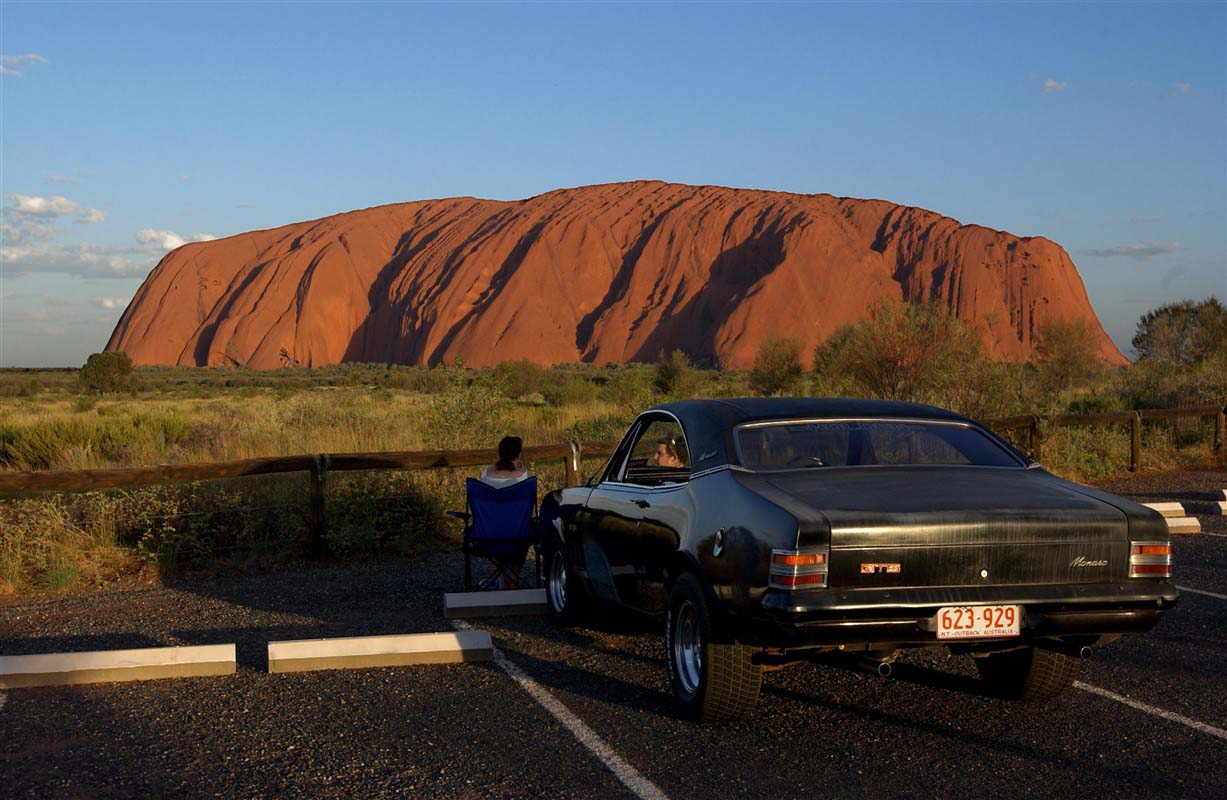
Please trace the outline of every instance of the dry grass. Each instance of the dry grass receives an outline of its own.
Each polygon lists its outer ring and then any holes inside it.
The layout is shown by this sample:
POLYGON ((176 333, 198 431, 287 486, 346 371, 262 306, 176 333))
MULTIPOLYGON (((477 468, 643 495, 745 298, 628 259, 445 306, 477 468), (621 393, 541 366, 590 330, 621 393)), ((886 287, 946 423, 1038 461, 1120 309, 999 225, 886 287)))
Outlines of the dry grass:
MULTIPOLYGON (((138 371, 145 389, 126 397, 83 398, 64 380, 41 379, 50 387, 28 392, 24 375, 13 391, 0 394, 0 469, 74 469, 217 461, 286 454, 493 447, 501 435, 515 432, 530 445, 565 441, 598 442, 616 440, 635 413, 665 398, 654 388, 651 368, 542 370, 523 367, 476 373, 460 370, 387 370, 360 364, 351 369, 331 368, 306 375, 196 372, 177 370, 138 371)), ((197 484, 0 500, 0 592, 61 589, 184 568, 239 569, 301 557, 306 531, 306 477, 291 475, 204 482, 197 484)), ((462 505, 464 471, 336 473, 328 481, 328 542, 334 555, 347 558, 408 551, 417 542, 453 525, 440 512, 462 505)), ((1123 428, 1053 429, 1045 439, 1044 463, 1058 474, 1088 481, 1124 471, 1128 463, 1128 432, 1123 428)), ((1144 470, 1208 464, 1210 423, 1148 423, 1144 429, 1144 470)), ((748 395, 745 374, 697 370, 686 390, 694 397, 748 395)), ((561 483, 560 464, 533 464, 545 492, 561 483)), ((1019 412, 1026 398, 1018 397, 1012 406, 996 409, 1000 417, 1019 412)))

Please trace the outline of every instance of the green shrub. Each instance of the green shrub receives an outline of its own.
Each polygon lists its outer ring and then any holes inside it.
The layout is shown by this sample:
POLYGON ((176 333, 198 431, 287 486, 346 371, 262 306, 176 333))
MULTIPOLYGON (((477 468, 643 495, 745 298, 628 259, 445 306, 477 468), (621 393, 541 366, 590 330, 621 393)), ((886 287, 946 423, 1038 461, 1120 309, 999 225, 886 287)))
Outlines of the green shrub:
POLYGON ((438 449, 458 449, 478 447, 495 447, 508 428, 509 404, 500 387, 490 374, 479 374, 470 378, 458 369, 451 378, 449 386, 445 390, 431 398, 425 414, 426 423, 423 438, 427 446, 438 449))
POLYGON ((766 396, 784 395, 797 391, 803 380, 803 370, 801 362, 801 344, 797 339, 773 337, 766 340, 761 346, 749 375, 749 385, 756 394, 766 396))
POLYGON ((628 365, 623 367, 612 369, 603 387, 599 391, 600 397, 615 405, 626 415, 637 414, 655 403, 652 385, 652 373, 643 365, 628 365))
POLYGON ((95 394, 112 393, 131 390, 134 386, 133 365, 129 356, 121 351, 92 353, 79 372, 79 382, 82 390, 95 394))
POLYGON ((548 404, 556 406, 578 406, 590 403, 597 398, 598 390, 595 384, 581 376, 554 375, 550 384, 544 387, 543 394, 545 400, 548 404))
POLYGON ((690 358, 681 350, 675 350, 669 353, 662 352, 655 366, 652 386, 659 392, 667 396, 685 397, 693 394, 698 383, 699 376, 690 358))
POLYGON ((505 396, 510 399, 518 399, 536 393, 541 393, 547 370, 527 359, 500 363, 493 370, 495 378, 505 396))

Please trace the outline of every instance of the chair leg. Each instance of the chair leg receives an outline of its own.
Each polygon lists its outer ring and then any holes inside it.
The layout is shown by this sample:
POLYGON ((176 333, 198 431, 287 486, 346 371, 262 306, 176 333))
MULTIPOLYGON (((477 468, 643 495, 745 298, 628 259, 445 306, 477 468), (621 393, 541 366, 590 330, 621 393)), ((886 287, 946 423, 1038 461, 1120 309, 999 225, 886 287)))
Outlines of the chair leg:
POLYGON ((465 588, 466 592, 472 592, 471 569, 471 558, 470 554, 466 552, 465 555, 465 588))

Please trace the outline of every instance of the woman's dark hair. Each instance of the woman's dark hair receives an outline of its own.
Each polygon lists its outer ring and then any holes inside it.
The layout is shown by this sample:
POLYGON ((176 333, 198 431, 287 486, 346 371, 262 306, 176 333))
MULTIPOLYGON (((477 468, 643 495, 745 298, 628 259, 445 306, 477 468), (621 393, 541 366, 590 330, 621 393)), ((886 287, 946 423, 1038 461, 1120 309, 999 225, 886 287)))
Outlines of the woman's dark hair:
POLYGON ((498 459, 495 464, 495 468, 500 471, 515 471, 514 461, 520 457, 522 450, 522 438, 515 436, 507 436, 500 440, 498 447, 498 459))

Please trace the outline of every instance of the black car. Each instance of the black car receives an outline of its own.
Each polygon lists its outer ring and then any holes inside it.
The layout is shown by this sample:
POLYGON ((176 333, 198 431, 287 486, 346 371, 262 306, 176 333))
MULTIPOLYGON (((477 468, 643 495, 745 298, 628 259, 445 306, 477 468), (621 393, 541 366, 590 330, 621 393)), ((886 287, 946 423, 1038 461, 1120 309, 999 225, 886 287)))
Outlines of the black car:
POLYGON ((548 605, 556 621, 573 622, 594 600, 664 615, 669 673, 674 694, 684 713, 711 722, 745 715, 757 701, 763 668, 838 650, 877 662, 885 673, 902 648, 942 646, 972 656, 992 691, 1024 700, 1053 697, 1072 684, 1081 657, 1121 636, 1148 631, 1179 598, 1169 581, 1172 549, 1163 517, 1129 500, 1056 478, 983 426, 950 412, 917 404, 865 400, 757 398, 666 403, 644 412, 631 425, 614 455, 587 485, 553 492, 543 502, 548 605))

